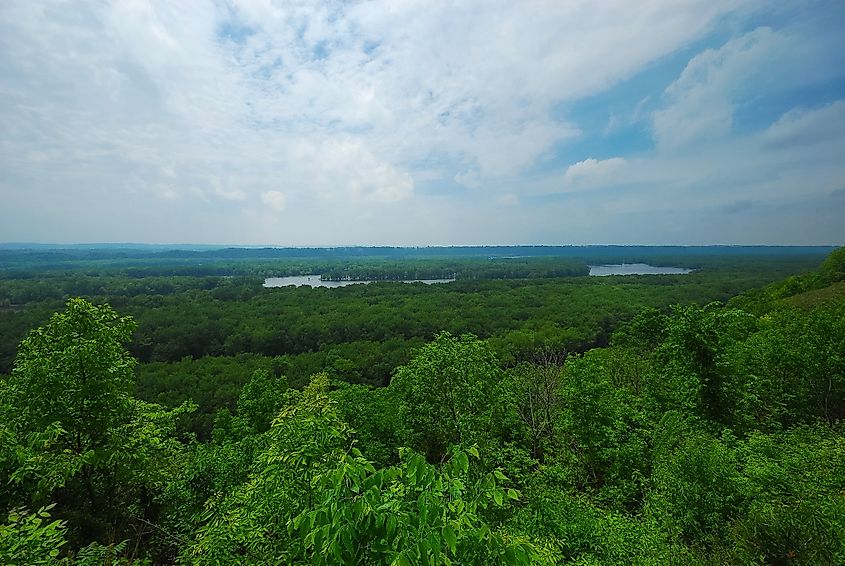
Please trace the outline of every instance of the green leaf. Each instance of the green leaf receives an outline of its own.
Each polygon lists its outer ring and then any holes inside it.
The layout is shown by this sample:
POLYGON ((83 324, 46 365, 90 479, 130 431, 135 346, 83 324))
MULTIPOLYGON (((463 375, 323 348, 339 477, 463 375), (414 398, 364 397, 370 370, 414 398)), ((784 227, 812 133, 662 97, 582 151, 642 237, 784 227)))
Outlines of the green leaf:
POLYGON ((457 538, 455 533, 451 526, 447 525, 442 528, 441 533, 443 538, 446 542, 451 552, 454 554, 456 551, 457 538))
POLYGON ((456 465, 457 469, 463 473, 467 473, 469 463, 467 454, 463 452, 459 452, 456 456, 456 465))
POLYGON ((354 554, 355 550, 353 543, 352 537, 349 530, 345 529, 341 534, 341 540, 343 543, 344 547, 350 554, 354 554))
POLYGON ((387 519, 386 528, 388 539, 392 539, 397 527, 397 520, 394 515, 390 515, 387 519))
POLYGON ((321 552, 322 544, 324 536, 323 528, 318 528, 314 533, 314 538, 313 536, 314 544, 314 548, 315 552, 321 552))
POLYGON ((441 553, 441 545, 442 547, 441 539, 435 530, 432 530, 429 534, 427 538, 427 544, 432 555, 436 557, 441 553))

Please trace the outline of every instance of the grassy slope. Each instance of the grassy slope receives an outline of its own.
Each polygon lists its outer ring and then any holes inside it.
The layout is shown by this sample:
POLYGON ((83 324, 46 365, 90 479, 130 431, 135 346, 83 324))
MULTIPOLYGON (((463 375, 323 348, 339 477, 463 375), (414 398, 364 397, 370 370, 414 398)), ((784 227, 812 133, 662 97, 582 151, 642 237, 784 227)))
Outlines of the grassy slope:
POLYGON ((785 299, 786 302, 800 308, 811 309, 825 303, 837 301, 845 299, 845 281, 839 281, 827 287, 806 292, 785 299))

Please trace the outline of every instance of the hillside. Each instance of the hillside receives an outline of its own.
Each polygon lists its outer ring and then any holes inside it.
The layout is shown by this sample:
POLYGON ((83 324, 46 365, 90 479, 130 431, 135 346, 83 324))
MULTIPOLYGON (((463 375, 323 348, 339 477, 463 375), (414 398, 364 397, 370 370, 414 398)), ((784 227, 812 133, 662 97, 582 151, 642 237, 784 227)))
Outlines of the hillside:
MULTIPOLYGON (((451 333, 440 327, 429 340, 414 338, 408 353, 391 333, 342 349, 303 351, 304 358, 267 357, 244 351, 231 356, 148 362, 140 366, 131 352, 146 338, 143 324, 167 310, 146 310, 136 321, 111 307, 74 297, 18 344, 11 373, 0 380, 0 467, 8 481, 0 487, 0 503, 11 512, 0 531, 0 563, 94 564, 841 564, 845 561, 845 286, 837 280, 842 249, 834 251, 819 269, 742 293, 727 303, 666 300, 719 290, 722 280, 713 275, 672 276, 649 280, 506 282, 432 288, 399 285, 358 289, 262 291, 244 303, 213 301, 197 287, 169 299, 143 295, 124 304, 189 300, 182 312, 238 305, 239 314, 264 304, 293 327, 292 299, 326 305, 319 315, 330 319, 347 301, 370 301, 374 310, 387 300, 406 305, 425 296, 433 316, 452 300, 496 325, 495 305, 512 320, 547 300, 564 310, 567 300, 577 296, 581 316, 606 323, 604 338, 572 348, 595 324, 568 326, 570 333, 534 327, 530 315, 487 340, 463 331, 460 324, 451 333), (368 384, 355 353, 368 347, 370 363, 387 363, 384 353, 396 349, 388 380, 368 384), (137 399, 137 379, 142 376, 148 390, 157 379, 156 399, 137 399), (310 377, 292 380, 288 374, 298 364, 310 377), (208 416, 197 421, 198 401, 208 416)), ((172 327, 173 339, 209 340, 212 321, 172 327)), ((348 302, 347 324, 356 310, 384 313, 384 324, 395 324, 399 312, 369 310, 348 302)))

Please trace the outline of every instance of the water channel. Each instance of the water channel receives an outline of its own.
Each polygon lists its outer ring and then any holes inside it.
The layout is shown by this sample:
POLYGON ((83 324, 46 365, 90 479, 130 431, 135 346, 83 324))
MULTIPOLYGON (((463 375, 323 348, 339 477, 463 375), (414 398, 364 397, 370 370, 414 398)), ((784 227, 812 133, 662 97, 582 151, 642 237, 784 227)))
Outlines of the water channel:
POLYGON ((605 265, 589 265, 589 276, 596 276, 627 275, 677 275, 690 273, 692 270, 686 268, 653 266, 645 263, 636 263, 626 264, 605 265))
MULTIPOLYGON (((692 270, 686 268, 653 266, 645 263, 630 263, 632 264, 589 265, 589 276, 630 275, 677 275, 690 273, 692 270)), ((358 284, 370 284, 375 280, 361 280, 357 281, 345 280, 337 281, 321 280, 318 274, 313 275, 306 275, 279 277, 270 277, 265 279, 263 286, 269 288, 292 286, 298 287, 302 286, 335 288, 358 284)), ((420 279, 418 280, 402 280, 403 283, 421 283, 427 284, 448 283, 455 279, 420 279)))
MULTIPOLYGON (((367 284, 375 281, 370 280, 352 281, 345 280, 341 281, 335 281, 321 280, 319 275, 303 275, 299 276, 275 277, 266 278, 264 282, 263 286, 267 288, 290 286, 300 286, 321 287, 334 288, 357 284, 367 284)), ((447 283, 455 280, 453 279, 424 279, 422 280, 403 280, 402 283, 414 283, 418 282, 426 284, 447 283)))

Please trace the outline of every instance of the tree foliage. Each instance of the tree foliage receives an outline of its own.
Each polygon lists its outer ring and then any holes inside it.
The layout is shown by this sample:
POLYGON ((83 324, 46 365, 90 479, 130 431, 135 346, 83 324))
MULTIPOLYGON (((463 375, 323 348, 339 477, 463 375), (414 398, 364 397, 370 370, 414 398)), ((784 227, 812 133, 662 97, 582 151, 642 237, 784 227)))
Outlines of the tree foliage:
POLYGON ((401 421, 408 427, 412 444, 419 447, 431 461, 438 461, 452 444, 486 443, 496 423, 494 417, 503 376, 497 360, 490 347, 473 335, 466 334, 459 337, 444 332, 437 335, 433 341, 421 348, 407 365, 398 368, 390 386, 400 401, 399 409, 401 421))
MULTIPOLYGON (((11 373, 0 379, 0 563, 19 564, 687 564, 845 564, 845 297, 837 293, 838 250, 818 272, 792 277, 729 302, 693 301, 630 301, 632 282, 464 282, 442 291, 417 286, 323 290, 284 290, 275 295, 246 292, 240 283, 150 281, 132 286, 132 306, 144 303, 155 323, 151 335, 109 306, 76 299, 22 339, 11 373), (168 363, 140 364, 145 385, 135 386, 136 363, 128 347, 149 353, 172 348, 168 363), (167 323, 179 309, 202 322, 190 330, 167 323), (229 348, 251 350, 233 357, 207 357, 229 348), (255 307, 269 316, 234 321, 255 307), (568 316, 590 319, 577 333, 568 316), (572 348, 576 335, 590 338, 572 348), (194 399, 203 408, 192 417, 194 399)), ((667 298, 682 292, 674 279, 661 282, 667 298)), ((82 275, 78 284, 96 284, 82 275)))
POLYGON ((134 361, 124 347, 135 327, 132 319, 118 316, 109 306, 97 306, 80 299, 71 299, 65 312, 55 314, 46 325, 31 332, 21 345, 13 372, 0 384, 0 430, 3 440, 1 460, 11 483, 1 494, 6 506, 56 504, 55 511, 68 525, 67 535, 74 545, 93 541, 115 543, 138 532, 139 522, 155 515, 157 492, 178 472, 172 465, 182 446, 174 438, 177 417, 192 410, 190 403, 171 411, 131 397, 134 361))

